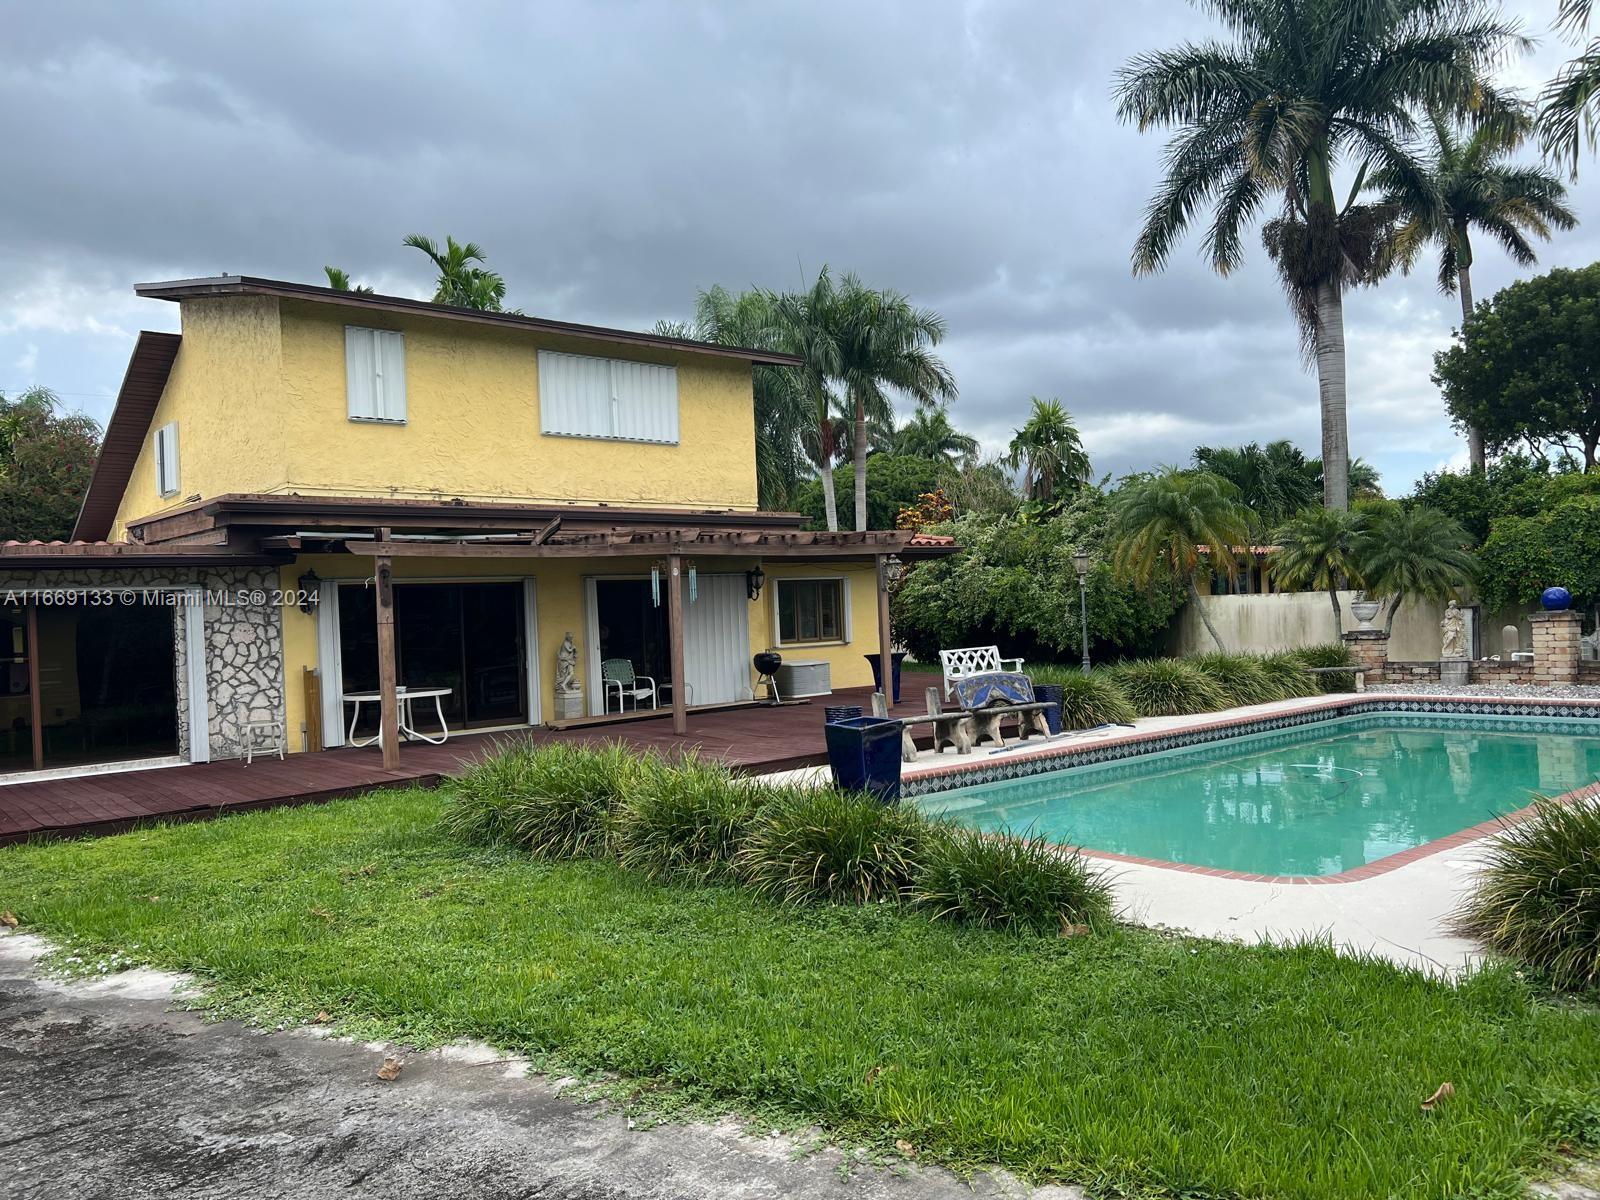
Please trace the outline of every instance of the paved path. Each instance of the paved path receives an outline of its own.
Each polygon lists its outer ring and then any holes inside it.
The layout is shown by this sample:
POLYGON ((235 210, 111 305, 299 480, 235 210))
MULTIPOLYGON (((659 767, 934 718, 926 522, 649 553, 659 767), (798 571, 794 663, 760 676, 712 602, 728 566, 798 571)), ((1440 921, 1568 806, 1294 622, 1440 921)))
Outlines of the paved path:
POLYGON ((554 1086, 502 1065, 475 1065, 469 1055, 413 1054, 392 1084, 376 1079, 384 1049, 294 1033, 263 1033, 232 1022, 208 1024, 173 1005, 177 977, 145 969, 72 985, 42 978, 34 964, 43 944, 32 936, 0 935, 0 1195, 11 1200, 282 1197, 300 1200, 372 1194, 391 1200, 444 1197, 454 1200, 661 1200, 696 1197, 820 1200, 981 1200, 986 1197, 1076 1197, 1075 1189, 1026 1189, 1003 1177, 964 1182, 936 1170, 845 1169, 834 1150, 801 1155, 787 1138, 745 1136, 731 1125, 673 1125, 632 1131, 626 1118, 562 1098, 554 1086))

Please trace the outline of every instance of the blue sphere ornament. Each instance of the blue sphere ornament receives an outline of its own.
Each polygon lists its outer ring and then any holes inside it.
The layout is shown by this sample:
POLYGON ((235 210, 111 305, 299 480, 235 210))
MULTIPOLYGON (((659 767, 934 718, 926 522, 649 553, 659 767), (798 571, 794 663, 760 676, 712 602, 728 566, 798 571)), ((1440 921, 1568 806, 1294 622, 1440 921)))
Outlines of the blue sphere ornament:
POLYGON ((1554 586, 1544 590, 1541 595, 1541 604, 1545 611, 1561 611, 1570 608, 1572 600, 1571 592, 1564 587, 1554 586))

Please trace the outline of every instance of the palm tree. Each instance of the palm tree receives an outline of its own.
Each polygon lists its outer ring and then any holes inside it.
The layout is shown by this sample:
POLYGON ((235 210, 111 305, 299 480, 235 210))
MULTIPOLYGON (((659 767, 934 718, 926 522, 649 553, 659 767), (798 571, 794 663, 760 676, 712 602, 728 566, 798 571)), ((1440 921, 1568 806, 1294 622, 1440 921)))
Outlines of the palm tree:
POLYGON ((869 420, 892 421, 892 393, 901 393, 926 406, 955 397, 955 382, 946 364, 930 351, 945 337, 945 321, 934 311, 913 306, 905 295, 890 289, 877 290, 864 287, 855 276, 847 274, 840 281, 832 314, 835 321, 830 340, 837 354, 837 376, 853 426, 856 530, 867 528, 866 465, 869 420))
POLYGON ((1091 472, 1090 460, 1083 448, 1080 435, 1068 411, 1054 398, 1047 401, 1031 396, 1031 411, 1028 420, 1015 434, 1009 445, 1008 464, 1014 469, 1020 466, 1024 469, 1024 499, 1049 503, 1055 500, 1060 489, 1067 485, 1081 485, 1089 480, 1091 472))
MULTIPOLYGON (((1536 127, 1542 148, 1547 155, 1565 163, 1575 179, 1580 143, 1586 142, 1591 152, 1595 149, 1597 133, 1596 98, 1600 96, 1600 38, 1589 42, 1581 54, 1562 68, 1541 93, 1536 127)), ((1591 12, 1591 0, 1560 0, 1557 24, 1568 36, 1581 37, 1586 30, 1591 12)))
POLYGON ((1361 582, 1355 563, 1356 550, 1364 525, 1364 518, 1360 513, 1309 505, 1273 533, 1274 548, 1269 559, 1273 575, 1286 587, 1297 590, 1326 590, 1332 607, 1334 641, 1343 634, 1343 624, 1338 592, 1342 586, 1361 582))
POLYGON ((888 448, 893 454, 950 461, 969 462, 976 456, 980 448, 978 440, 954 427, 950 420, 947 405, 931 410, 918 410, 902 425, 894 430, 889 440, 888 448))
POLYGON ((1193 464, 1198 469, 1212 472, 1231 482, 1239 489, 1241 501, 1256 514, 1265 529, 1281 523, 1294 513, 1314 502, 1320 494, 1320 465, 1287 440, 1277 440, 1263 447, 1253 442, 1238 448, 1198 447, 1193 454, 1193 464))
MULTIPOLYGON (((769 512, 793 506, 795 487, 808 474, 806 441, 811 415, 801 372, 784 367, 756 365, 752 372, 755 430, 755 452, 758 505, 769 512)), ((735 295, 719 285, 698 293, 694 322, 657 322, 654 332, 663 336, 704 341, 721 345, 770 350, 781 350, 781 329, 774 312, 776 299, 769 291, 753 290, 735 295)))
POLYGON ((823 492, 826 524, 829 531, 838 530, 837 502, 834 489, 833 468, 839 454, 839 430, 835 417, 837 399, 830 383, 842 370, 842 352, 839 339, 841 297, 826 264, 807 291, 770 296, 770 316, 779 346, 804 360, 797 373, 801 402, 808 416, 803 445, 818 471, 823 492))
POLYGON ((373 294, 373 289, 369 286, 353 284, 349 275, 343 269, 325 265, 324 269, 329 287, 334 290, 350 292, 358 294, 373 294))
MULTIPOLYGON (((1429 112, 1433 149, 1423 177, 1392 180, 1380 176, 1375 182, 1400 212, 1402 224, 1398 234, 1398 252, 1407 268, 1426 243, 1440 246, 1438 285, 1446 294, 1459 290, 1463 328, 1474 310, 1470 271, 1474 260, 1470 234, 1475 229, 1495 239, 1518 265, 1533 266, 1538 259, 1528 237, 1549 240, 1552 228, 1566 230, 1576 226, 1576 216, 1566 202, 1566 189, 1553 172, 1541 166, 1520 166, 1505 161, 1521 144, 1532 123, 1525 113, 1517 111, 1466 132, 1436 109, 1429 112), (1427 190, 1418 196, 1411 189, 1421 183, 1427 190)), ((1467 428, 1471 470, 1485 470, 1484 443, 1479 430, 1467 428)))
POLYGON ((1395 614, 1402 601, 1410 596, 1442 601, 1455 595, 1474 575, 1475 560, 1466 547, 1470 537, 1458 522, 1436 509, 1419 507, 1408 510, 1396 504, 1387 504, 1369 518, 1355 546, 1355 562, 1369 598, 1388 600, 1385 633, 1391 633, 1395 614))
POLYGON ((445 248, 442 252, 429 237, 413 233, 402 240, 404 245, 421 251, 432 261, 438 272, 434 302, 459 307, 501 312, 506 290, 505 281, 500 275, 472 264, 486 262, 482 248, 475 243, 457 243, 453 237, 447 235, 445 248))
POLYGON ((1369 164, 1399 180, 1421 174, 1403 143, 1415 126, 1408 110, 1432 104, 1457 112, 1472 102, 1483 116, 1502 110, 1506 104, 1483 76, 1515 30, 1474 0, 1206 0, 1234 35, 1231 43, 1205 42, 1138 56, 1121 69, 1117 83, 1120 116, 1141 128, 1172 127, 1178 131, 1167 149, 1165 177, 1150 203, 1132 258, 1136 274, 1163 268, 1176 241, 1207 205, 1215 210, 1204 242, 1213 267, 1224 276, 1243 264, 1242 231, 1273 196, 1282 201, 1285 216, 1266 232, 1314 351, 1323 428, 1324 504, 1348 508, 1348 445, 1342 292, 1378 266, 1382 213, 1353 203, 1364 181, 1360 171, 1343 209, 1335 192, 1335 171, 1346 162, 1369 164))
POLYGON ((1115 499, 1113 568, 1119 577, 1143 587, 1162 570, 1181 580, 1220 653, 1227 651, 1199 596, 1195 576, 1206 562, 1232 576, 1237 571, 1236 548, 1247 539, 1249 514, 1238 501, 1237 490, 1231 483, 1209 472, 1182 470, 1170 466, 1152 476, 1127 483, 1115 499))

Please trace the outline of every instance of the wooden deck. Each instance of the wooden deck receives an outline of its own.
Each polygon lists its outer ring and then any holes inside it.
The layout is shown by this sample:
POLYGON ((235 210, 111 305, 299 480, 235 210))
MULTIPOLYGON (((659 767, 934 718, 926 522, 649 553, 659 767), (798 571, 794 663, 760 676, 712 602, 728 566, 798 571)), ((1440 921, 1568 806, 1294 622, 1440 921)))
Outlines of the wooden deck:
MULTIPOLYGON (((870 713, 870 689, 856 688, 806 704, 690 713, 688 735, 674 736, 670 716, 555 732, 541 729, 505 734, 457 735, 439 747, 415 742, 401 747, 399 770, 384 770, 377 749, 342 749, 244 763, 227 761, 0 785, 0 844, 42 837, 112 833, 155 820, 201 819, 257 808, 331 800, 389 786, 432 786, 508 737, 580 743, 623 742, 632 747, 674 753, 692 749, 756 774, 825 762, 823 707, 833 704, 857 704, 870 713)), ((938 682, 937 676, 905 676, 897 715, 924 710, 924 688, 938 682)))

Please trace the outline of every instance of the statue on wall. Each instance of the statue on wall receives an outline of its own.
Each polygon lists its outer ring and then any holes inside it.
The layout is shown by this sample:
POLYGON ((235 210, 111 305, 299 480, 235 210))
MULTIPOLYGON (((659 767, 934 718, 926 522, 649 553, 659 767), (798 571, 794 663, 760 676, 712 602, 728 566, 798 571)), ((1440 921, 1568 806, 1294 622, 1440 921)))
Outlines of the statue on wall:
POLYGON ((577 652, 572 635, 568 630, 557 654, 557 665, 555 686, 557 693, 572 694, 580 691, 576 678, 577 652))
POLYGON ((1468 657, 1466 619, 1456 600, 1452 599, 1448 603, 1440 623, 1441 637, 1441 660, 1464 660, 1468 657))

